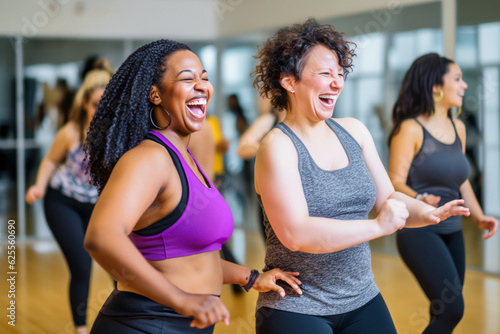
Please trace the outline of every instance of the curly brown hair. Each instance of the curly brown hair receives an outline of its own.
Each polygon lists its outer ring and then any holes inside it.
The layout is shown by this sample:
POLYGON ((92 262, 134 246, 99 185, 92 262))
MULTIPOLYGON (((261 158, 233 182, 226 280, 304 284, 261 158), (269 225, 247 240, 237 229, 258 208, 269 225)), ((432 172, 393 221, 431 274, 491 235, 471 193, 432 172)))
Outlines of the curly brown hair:
POLYGON ((270 98, 272 106, 280 111, 287 107, 287 92, 281 85, 280 80, 283 75, 291 75, 300 80, 304 66, 307 61, 311 50, 318 45, 323 45, 337 54, 339 61, 339 65, 344 69, 344 78, 351 72, 353 67, 352 60, 355 55, 354 50, 356 45, 352 42, 346 40, 346 34, 336 31, 333 25, 327 24, 320 25, 315 19, 310 18, 304 23, 282 28, 278 31, 266 41, 255 58, 259 61, 254 72, 252 74, 255 78, 253 84, 261 96, 266 98, 270 98))

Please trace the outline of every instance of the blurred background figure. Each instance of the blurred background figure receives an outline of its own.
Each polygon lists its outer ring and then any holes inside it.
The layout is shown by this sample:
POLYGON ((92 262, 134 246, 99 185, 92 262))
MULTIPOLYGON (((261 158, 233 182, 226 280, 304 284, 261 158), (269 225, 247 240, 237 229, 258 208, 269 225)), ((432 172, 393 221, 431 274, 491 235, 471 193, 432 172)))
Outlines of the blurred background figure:
POLYGON ((75 95, 75 91, 69 87, 67 80, 63 78, 58 78, 57 80, 55 89, 58 91, 59 100, 57 106, 59 113, 58 124, 58 128, 62 127, 69 119, 71 109, 75 95))
MULTIPOLYGON (((242 135, 238 144, 237 152, 240 157, 250 162, 250 176, 250 190, 255 195, 255 188, 252 186, 253 182, 254 158, 257 153, 259 147, 262 140, 267 133, 273 129, 275 125, 282 121, 285 117, 286 111, 278 111, 274 108, 272 106, 269 99, 265 99, 259 96, 258 102, 259 116, 242 135)), ((266 236, 264 225, 263 211, 260 205, 257 205, 257 219, 260 231, 265 242, 266 236)))
POLYGON ((224 157, 229 147, 229 143, 227 139, 223 135, 219 119, 216 115, 208 115, 206 119, 204 128, 211 131, 212 136, 215 147, 215 151, 213 155, 213 168, 212 170, 213 174, 212 178, 214 184, 221 192, 224 186, 225 172, 224 157))
MULTIPOLYGON (((242 226, 247 219, 248 209, 248 193, 251 176, 248 162, 238 156, 237 151, 240 137, 246 129, 248 125, 244 110, 240 104, 238 95, 234 94, 230 94, 227 98, 227 109, 221 118, 222 132, 229 144, 228 149, 224 157, 224 165, 225 169, 224 184, 222 193, 229 205, 233 214, 235 227, 242 226)), ((236 252, 236 257, 240 262, 244 262, 244 255, 240 256, 240 252, 236 252)), ((238 239, 238 228, 233 234, 233 240, 237 239, 243 242, 243 239, 238 239)))
POLYGON ((237 153, 239 139, 248 127, 248 122, 244 114, 244 111, 239 102, 238 96, 235 94, 230 94, 227 99, 227 110, 224 114, 222 122, 222 128, 224 135, 229 142, 229 147, 225 157, 225 164, 227 172, 236 177, 240 175, 247 179, 248 176, 248 171, 244 160, 239 157, 237 153))
POLYGON ((84 60, 80 76, 80 79, 83 81, 85 77, 88 72, 94 69, 100 69, 106 71, 112 75, 114 74, 114 70, 109 60, 106 58, 99 55, 92 55, 90 56, 89 56, 84 60))
POLYGON ((94 70, 88 73, 76 95, 71 112, 70 120, 58 131, 55 139, 48 153, 43 159, 38 170, 36 183, 27 190, 26 197, 26 203, 31 204, 40 199, 44 198, 44 208, 46 219, 51 231, 63 253, 70 272, 69 296, 75 330, 75 333, 87 333, 86 314, 91 267, 91 259, 88 253, 84 250, 83 241, 93 208, 98 196, 97 189, 89 184, 89 177, 86 173, 85 154, 83 150, 83 144, 91 121, 105 88, 111 77, 108 71, 94 70))
MULTIPOLYGON (((391 153, 389 163, 389 175, 396 190, 433 206, 439 206, 455 198, 461 198, 465 200, 464 206, 470 209, 471 217, 479 229, 488 231, 482 237, 487 240, 497 232, 499 222, 493 217, 485 216, 469 182, 470 166, 465 154, 466 132, 464 123, 452 115, 451 109, 455 107, 461 108, 464 94, 468 86, 463 80, 461 68, 451 60, 434 53, 430 53, 416 59, 405 75, 393 112, 394 127, 390 139, 391 153)), ((404 229, 397 232, 397 244, 399 253, 420 284, 430 302, 430 321, 423 333, 451 333, 460 321, 464 313, 464 302, 462 294, 465 272, 465 247, 462 229, 462 218, 454 215, 437 225, 414 229, 404 229), (446 294, 451 283, 454 287, 453 298, 446 294)))
POLYGON ((249 160, 255 157, 259 146, 263 138, 273 127, 284 119, 285 115, 285 111, 279 111, 272 107, 269 100, 259 97, 258 113, 259 113, 258 117, 242 135, 238 144, 237 153, 243 159, 249 160))

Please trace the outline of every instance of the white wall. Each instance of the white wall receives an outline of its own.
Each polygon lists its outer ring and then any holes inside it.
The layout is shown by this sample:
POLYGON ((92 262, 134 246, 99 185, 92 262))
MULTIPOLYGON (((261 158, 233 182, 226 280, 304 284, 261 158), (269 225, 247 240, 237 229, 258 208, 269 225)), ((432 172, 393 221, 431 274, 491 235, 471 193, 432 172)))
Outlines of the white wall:
POLYGON ((232 37, 252 32, 268 30, 293 23, 301 22, 312 16, 319 20, 345 16, 372 11, 399 9, 405 6, 440 1, 434 0, 312 0, 305 1, 270 0, 0 0, 0 35, 9 36, 20 34, 27 38, 47 37, 148 39, 169 38, 187 41, 199 41, 214 40, 220 37, 232 37))
POLYGON ((217 11, 212 1, 206 0, 0 0, 0 35, 15 35, 20 34, 27 38, 44 37, 101 38, 151 39, 166 38, 185 40, 212 40, 216 38, 217 30, 217 11))
POLYGON ((326 0, 315 0, 301 1, 279 0, 219 0, 218 3, 225 3, 225 6, 221 6, 218 12, 219 24, 219 37, 230 37, 254 31, 270 30, 279 27, 295 23, 300 23, 311 17, 321 20, 369 12, 369 11, 392 10, 401 10, 402 7, 433 2, 439 2, 439 0, 326 0))

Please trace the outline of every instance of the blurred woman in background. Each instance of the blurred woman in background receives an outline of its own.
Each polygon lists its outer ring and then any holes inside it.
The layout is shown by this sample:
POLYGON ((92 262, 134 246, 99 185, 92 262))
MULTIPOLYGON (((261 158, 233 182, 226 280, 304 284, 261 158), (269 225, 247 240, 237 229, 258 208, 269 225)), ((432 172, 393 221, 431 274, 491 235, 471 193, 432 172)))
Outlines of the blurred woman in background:
POLYGON ((85 250, 83 245, 84 237, 94 205, 98 197, 97 189, 90 184, 84 159, 83 143, 86 137, 89 126, 105 88, 111 77, 107 71, 99 70, 93 70, 88 73, 76 95, 71 112, 69 121, 59 130, 49 151, 40 164, 35 184, 29 188, 26 194, 26 203, 31 204, 40 199, 44 198, 44 209, 47 222, 63 253, 70 271, 70 278, 69 295, 73 319, 76 333, 86 333, 86 313, 91 267, 91 258, 85 250))
MULTIPOLYGON (((473 220, 481 230, 487 230, 482 239, 488 239, 496 233, 498 228, 497 219, 484 215, 468 179, 470 171, 469 163, 465 155, 466 133, 464 123, 452 116, 451 108, 462 106, 463 98, 467 85, 463 80, 460 67, 451 60, 431 52, 415 60, 405 75, 393 112, 394 126, 389 140, 391 151, 389 163, 389 175, 396 190, 433 206, 438 206, 456 198, 463 198, 473 220)), ((452 216, 436 226, 429 226, 418 229, 405 229, 397 232, 397 248, 403 259, 418 281, 430 302, 430 322, 423 333, 450 334, 464 315, 464 304, 462 292, 465 272, 465 253, 462 229, 462 217, 452 216), (454 287, 453 292, 443 293, 449 290, 450 285, 454 287)))

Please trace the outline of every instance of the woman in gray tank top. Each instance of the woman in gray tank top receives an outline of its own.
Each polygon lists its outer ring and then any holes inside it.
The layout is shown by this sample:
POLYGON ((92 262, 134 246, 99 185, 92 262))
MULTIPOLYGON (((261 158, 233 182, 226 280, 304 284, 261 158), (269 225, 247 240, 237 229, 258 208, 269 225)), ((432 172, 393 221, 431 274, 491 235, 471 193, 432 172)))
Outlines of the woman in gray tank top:
POLYGON ((334 106, 344 85, 345 77, 352 67, 353 45, 330 25, 320 25, 312 18, 305 23, 281 29, 264 44, 258 56, 254 83, 262 96, 270 97, 273 107, 286 110, 285 119, 264 138, 256 155, 255 186, 264 211, 267 239, 265 270, 278 267, 300 273, 302 296, 285 287, 286 298, 266 293, 259 293, 256 318, 257 333, 395 333, 396 329, 373 277, 368 241, 394 232, 404 227, 427 226, 457 214, 467 215, 469 210, 458 205, 464 201, 454 200, 437 209, 413 198, 395 191, 380 160, 369 131, 360 121, 352 118, 332 119, 334 106), (377 214, 376 219, 367 219, 371 209, 377 214))
MULTIPOLYGON (((466 206, 470 208, 471 217, 481 230, 489 230, 482 238, 487 239, 497 232, 498 223, 495 218, 485 216, 480 206, 468 179, 470 170, 469 163, 465 156, 465 127, 462 121, 453 118, 450 111, 452 107, 461 107, 464 93, 468 85, 463 81, 461 70, 453 61, 432 52, 415 60, 406 74, 396 103, 393 110, 394 127, 390 138, 391 154, 389 164, 389 175, 396 190, 434 206, 441 205, 454 198, 464 198, 466 206)), ((403 259, 418 280, 430 302, 431 319, 423 333, 451 333, 463 316, 464 306, 462 291, 465 269, 465 252, 462 232, 461 217, 454 216, 439 224, 419 229, 398 231, 397 236, 398 249, 403 259), (448 295, 442 291, 450 291, 448 295), (454 288, 450 290, 450 283, 454 288)))

